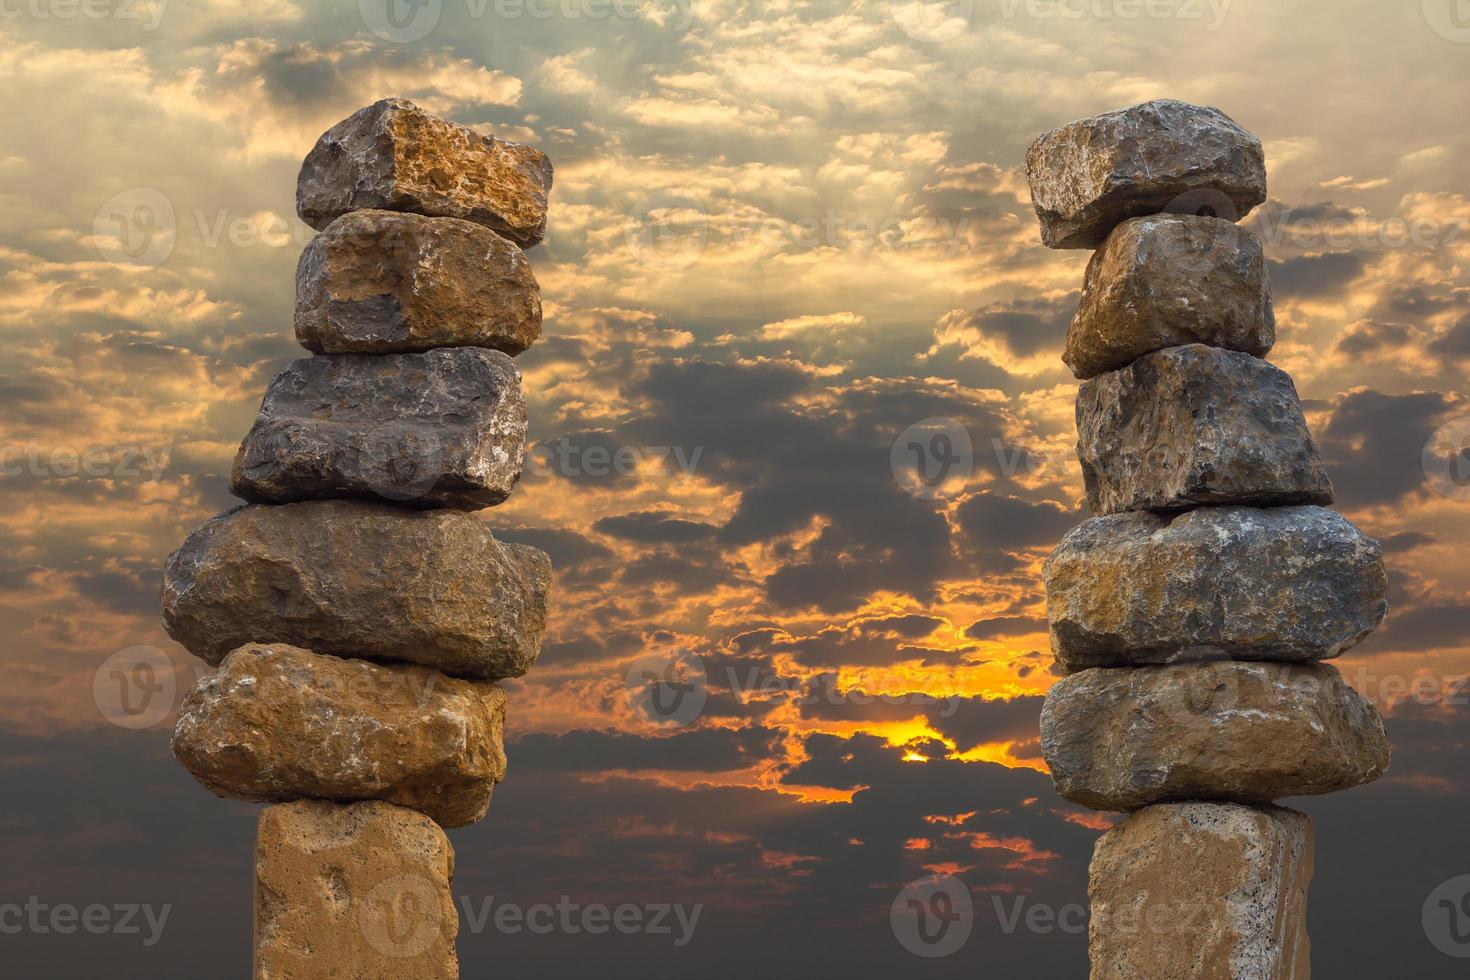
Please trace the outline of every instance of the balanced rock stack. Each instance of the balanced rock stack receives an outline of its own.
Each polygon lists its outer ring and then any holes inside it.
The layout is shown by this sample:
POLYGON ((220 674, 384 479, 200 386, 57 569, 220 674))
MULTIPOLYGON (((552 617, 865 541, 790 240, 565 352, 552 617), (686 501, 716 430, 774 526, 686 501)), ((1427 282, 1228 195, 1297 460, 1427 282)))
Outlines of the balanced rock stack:
POLYGON ((169 635, 217 668, 182 703, 173 740, 176 758, 205 786, 220 796, 269 803, 260 820, 256 858, 254 970, 255 977, 455 977, 457 920, 450 890, 454 854, 441 829, 481 819, 506 768, 503 739, 506 697, 495 681, 524 674, 537 658, 545 622, 551 563, 541 550, 498 541, 472 511, 505 501, 521 474, 528 417, 513 356, 533 344, 542 327, 538 287, 522 250, 543 237, 552 167, 543 153, 435 118, 404 100, 388 99, 361 110, 324 133, 306 159, 297 186, 298 214, 321 233, 302 252, 296 279, 295 335, 315 356, 296 361, 272 381, 232 468, 232 491, 250 503, 205 522, 167 561, 162 614, 169 635))
POLYGON ((1039 137, 1027 154, 1028 180, 1047 246, 1094 249, 1063 359, 1082 382, 1077 403, 1078 450, 1093 518, 1069 532, 1045 565, 1049 625, 1061 678, 1046 699, 1041 722, 1042 749, 1060 795, 1083 806, 1131 814, 1099 840, 1090 872, 1092 978, 1096 980, 1301 980, 1310 974, 1304 907, 1312 860, 1312 830, 1306 816, 1272 804, 1281 798, 1339 791, 1377 779, 1389 764, 1389 744, 1377 710, 1325 663, 1366 637, 1386 615, 1387 582, 1379 545, 1328 508, 1334 497, 1290 378, 1261 358, 1274 346, 1274 319, 1261 243, 1235 222, 1267 197, 1262 144, 1216 109, 1158 101, 1070 124, 1039 137))

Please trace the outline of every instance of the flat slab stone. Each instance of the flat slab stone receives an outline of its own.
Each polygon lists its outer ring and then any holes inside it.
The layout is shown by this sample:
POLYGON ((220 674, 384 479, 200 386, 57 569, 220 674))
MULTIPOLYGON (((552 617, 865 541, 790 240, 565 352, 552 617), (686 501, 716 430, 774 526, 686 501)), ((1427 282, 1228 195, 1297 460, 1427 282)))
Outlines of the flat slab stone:
POLYGON ((1076 405, 1078 449, 1089 505, 1097 515, 1134 510, 1174 511, 1212 504, 1247 504, 1265 506, 1332 503, 1334 494, 1289 375, 1249 354, 1198 344, 1170 348, 1145 355, 1124 368, 1092 378, 1081 386, 1076 405))
POLYGON ((330 498, 368 499, 415 507, 485 508, 505 501, 519 479, 524 461, 527 415, 516 364, 502 352, 473 348, 454 348, 402 355, 326 355, 297 360, 270 382, 256 422, 244 439, 232 469, 231 491, 244 500, 275 503, 330 498))
POLYGON ((430 114, 406 99, 388 98, 364 108, 325 131, 307 156, 299 173, 296 196, 298 215, 310 226, 320 231, 345 212, 370 208, 463 219, 482 224, 527 248, 541 241, 545 232, 548 195, 552 184, 552 165, 544 153, 531 147, 488 136, 430 114))
POLYGON ((1041 135, 1027 151, 1026 172, 1044 243, 1051 248, 1096 248, 1122 220, 1162 212, 1212 215, 1236 222, 1266 199, 1266 176, 1262 143, 1219 110, 1172 100, 1159 100, 1077 121, 1041 135))
POLYGON ((378 799, 418 810, 445 827, 465 826, 482 818, 507 765, 503 745, 506 694, 495 684, 452 678, 427 667, 407 664, 389 665, 325 656, 285 644, 248 644, 231 652, 216 671, 203 677, 180 706, 172 743, 173 754, 205 787, 220 796, 259 802, 286 802, 305 798, 345 802, 378 799))
POLYGON ((1172 517, 1139 512, 1090 519, 1068 533, 1043 567, 1053 652, 1064 670, 1224 659, 1310 662, 1335 657, 1367 636, 1386 615, 1388 584, 1380 546, 1336 512, 1317 507, 1254 508, 1204 508, 1172 517))
POLYGON ((393 977, 397 980, 457 980, 459 975, 455 941, 459 925, 451 887, 455 855, 441 828, 423 814, 381 802, 337 804, 302 800, 264 809, 259 820, 255 858, 253 969, 254 980, 327 977, 362 978, 393 977))
POLYGON ((463 346, 493 348, 514 356, 531 346, 540 334, 542 317, 539 288, 524 253, 517 245, 480 224, 453 218, 429 218, 414 214, 369 209, 349 212, 336 219, 304 248, 297 267, 294 323, 297 340, 312 352, 384 354, 463 346))
POLYGON ((1313 871, 1314 837, 1310 819, 1290 809, 1195 802, 1153 806, 1136 812, 1102 836, 1096 844, 1089 874, 1091 980, 1310 980, 1310 942, 1307 930, 1307 897, 1313 871))
POLYGON ((1129 219, 1117 226, 1088 263, 1080 306, 1070 325, 1063 358, 1076 377, 1084 379, 1121 368, 1142 356, 1166 348, 1198 343, 1264 356, 1275 343, 1275 321, 1262 243, 1249 230, 1221 218, 1164 214, 1129 219))
POLYGON ((530 546, 497 542, 488 527, 472 515, 452 510, 415 511, 384 505, 344 501, 319 501, 270 506, 249 505, 215 517, 192 532, 164 566, 163 621, 169 635, 207 662, 218 665, 231 650, 248 643, 285 643, 340 657, 420 663, 453 675, 489 680, 522 675, 537 659, 544 630, 551 567, 547 554, 530 546))
POLYGON ((1158 803, 1193 799, 1263 804, 1285 797, 1339 792, 1377 779, 1388 768, 1390 749, 1380 714, 1329 665, 1219 662, 1125 669, 1096 668, 1062 678, 1048 693, 1041 715, 1041 747, 1059 795, 1072 802, 1098 810, 1131 811, 1158 803))

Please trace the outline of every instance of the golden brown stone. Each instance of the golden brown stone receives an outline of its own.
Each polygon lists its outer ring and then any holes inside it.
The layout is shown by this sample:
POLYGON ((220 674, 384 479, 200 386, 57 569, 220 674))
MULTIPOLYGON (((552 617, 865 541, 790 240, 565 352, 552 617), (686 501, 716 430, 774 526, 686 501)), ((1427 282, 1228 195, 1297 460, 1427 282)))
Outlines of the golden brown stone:
POLYGON ((271 806, 260 815, 255 862, 254 980, 384 980, 450 980, 459 976, 455 942, 459 924, 450 885, 454 869, 454 853, 442 830, 424 814, 377 801, 344 805, 311 801, 271 806))
POLYGON ((261 802, 319 799, 343 802, 378 799, 419 810, 446 827, 464 826, 482 818, 506 766, 503 742, 506 696, 495 684, 451 678, 419 665, 387 665, 323 656, 290 645, 247 644, 229 654, 217 670, 203 678, 180 706, 171 748, 182 765, 216 795, 261 802))

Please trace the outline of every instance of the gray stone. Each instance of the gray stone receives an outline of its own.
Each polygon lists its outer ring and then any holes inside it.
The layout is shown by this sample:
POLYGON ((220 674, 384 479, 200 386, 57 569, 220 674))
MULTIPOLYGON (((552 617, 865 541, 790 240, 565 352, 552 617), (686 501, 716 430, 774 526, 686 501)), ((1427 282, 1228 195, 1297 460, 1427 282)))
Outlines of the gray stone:
POLYGON ((181 703, 171 746, 180 763, 216 795, 258 802, 322 799, 343 802, 378 799, 419 810, 445 827, 465 826, 482 818, 507 767, 503 744, 506 695, 496 684, 452 678, 422 665, 384 664, 319 655, 290 645, 247 644, 231 652, 216 671, 203 677, 181 703))
POLYGON ((1275 343, 1275 321, 1262 245, 1251 231, 1219 218, 1184 215, 1154 215, 1126 220, 1115 228, 1088 264, 1081 302, 1068 332, 1064 360, 1079 379, 1121 368, 1149 352, 1198 342, 1263 357, 1275 343))
POLYGON ((1334 493, 1305 420, 1293 383, 1286 373, 1249 354, 1197 344, 1153 352, 1118 370, 1101 375, 1082 384, 1076 404, 1078 448, 1089 504, 1096 515, 1131 510, 1171 511, 1212 504, 1246 504, 1268 506, 1332 503, 1334 493))
POLYGON ((468 221, 378 210, 360 210, 341 215, 305 247, 297 266, 294 326, 298 342, 313 352, 385 354, 464 346, 493 348, 515 356, 529 347, 540 335, 542 315, 538 284, 521 248, 487 228, 468 221))
POLYGON ((547 201, 552 181, 552 166, 545 154, 534 148, 488 136, 429 114, 408 100, 389 98, 359 110, 324 133, 307 156, 298 177, 296 198, 298 214, 309 226, 321 230, 345 212, 369 208, 466 219, 484 225, 527 248, 541 241, 545 233, 547 201))
POLYGON ((1302 813, 1282 808, 1210 803, 1179 803, 1148 807, 1131 815, 1097 840, 1089 875, 1091 980, 1310 980, 1310 943, 1307 930, 1307 895, 1313 871, 1314 843, 1311 821, 1302 813))
POLYGON ((1387 612, 1387 580, 1379 544, 1361 533, 1339 514, 1319 507, 1253 508, 1205 508, 1170 517, 1146 513, 1130 513, 1090 519, 1068 533, 1043 567, 1053 651, 1064 670, 1217 659, 1307 661, 1336 657, 1373 631, 1387 612))
POLYGON ((217 666, 231 650, 247 643, 285 643, 336 656, 421 663, 449 674, 485 679, 521 676, 535 662, 543 635, 550 580, 550 559, 535 547, 498 542, 485 524, 469 513, 449 510, 415 511, 384 505, 342 501, 316 501, 273 506, 249 505, 216 517, 195 529, 165 564, 162 619, 169 634, 194 654, 217 666))
POLYGON ((1339 792, 1377 779, 1388 768, 1390 751, 1382 720, 1373 705, 1348 686, 1334 668, 1321 664, 1217 662, 1125 669, 1098 668, 1067 676, 1054 685, 1044 702, 1041 719, 1041 748, 1059 795, 1072 802, 1099 810, 1129 811, 1162 802, 1198 799, 1261 804, 1285 797, 1339 792))
POLYGON ((238 451, 232 473, 232 491, 245 500, 274 503, 333 498, 380 500, 413 507, 483 508, 505 501, 518 480, 523 466, 528 419, 517 366, 505 353, 477 348, 451 348, 399 355, 325 355, 295 361, 268 385, 259 416, 238 451))
POLYGON ((1172 100, 1160 100, 1070 123, 1039 137, 1027 151, 1026 172, 1045 245, 1055 248, 1096 248, 1122 220, 1163 212, 1213 215, 1235 222, 1266 199, 1266 175, 1261 142, 1220 111, 1172 100))

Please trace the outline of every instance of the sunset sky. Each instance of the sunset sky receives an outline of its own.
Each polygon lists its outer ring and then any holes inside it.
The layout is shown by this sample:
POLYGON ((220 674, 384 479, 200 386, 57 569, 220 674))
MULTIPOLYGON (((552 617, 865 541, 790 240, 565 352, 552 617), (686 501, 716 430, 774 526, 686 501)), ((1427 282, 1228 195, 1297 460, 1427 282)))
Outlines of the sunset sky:
POLYGON ((112 663, 163 662, 164 701, 176 704, 204 666, 165 636, 157 615, 162 562, 196 524, 230 506, 228 468, 270 378, 303 352, 291 337, 294 263, 313 233, 294 217, 295 173, 319 133, 357 108, 390 95, 549 154, 556 168, 546 242, 528 252, 546 305, 543 338, 521 357, 534 458, 511 500, 482 514, 503 538, 544 547, 557 571, 541 662, 510 689, 509 774, 483 823, 455 832, 456 893, 476 901, 704 904, 695 937, 460 934, 464 976, 1083 978, 1086 935, 1008 927, 1011 909, 1084 903, 1091 844, 1112 819, 1062 803, 1039 760, 1036 719, 1051 673, 1039 565, 1063 533, 1087 516, 1072 442, 1076 383, 1059 358, 1089 252, 1043 249, 1020 163, 1033 137, 1064 122, 1163 96, 1219 107, 1265 143, 1271 198, 1247 220, 1269 255, 1279 338, 1270 360, 1293 375, 1347 516, 1384 543, 1394 603, 1387 625, 1338 664, 1387 715, 1395 763, 1382 782, 1337 797, 1290 802, 1317 821, 1317 872, 1310 905, 1315 971, 1324 978, 1464 976, 1424 935, 1420 910, 1439 883, 1469 872, 1470 477, 1445 462, 1470 434, 1470 170, 1470 23, 1449 0, 964 0, 947 4, 580 0, 432 0, 388 22, 382 1, 20 0, 0 5, 0 303, 1 533, 0 902, 173 904, 166 930, 152 947, 129 935, 0 934, 7 976, 232 977, 248 975, 254 806, 213 798, 169 757, 170 712, 138 731, 108 722, 112 663), (889 930, 889 905, 908 882, 946 872, 967 883, 976 906, 973 937, 944 960, 911 956, 889 930), (676 652, 706 673, 704 711, 683 726, 650 722, 624 684, 640 658, 676 652), (914 425, 972 446, 938 491, 913 490, 904 432, 914 425))

